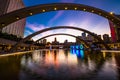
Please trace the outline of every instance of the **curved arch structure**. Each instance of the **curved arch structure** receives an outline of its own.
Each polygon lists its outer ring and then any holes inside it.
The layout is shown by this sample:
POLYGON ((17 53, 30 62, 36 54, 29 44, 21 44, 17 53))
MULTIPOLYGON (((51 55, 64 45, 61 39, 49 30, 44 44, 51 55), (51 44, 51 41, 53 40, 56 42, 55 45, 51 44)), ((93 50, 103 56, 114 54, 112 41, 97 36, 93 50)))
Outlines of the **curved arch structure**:
POLYGON ((26 41, 27 40, 28 40, 37 35, 50 30, 61 29, 65 29, 65 28, 78 30, 81 31, 83 31, 91 35, 96 39, 102 43, 105 47, 106 49, 110 49, 106 44, 105 42, 104 44, 104 41, 96 35, 93 33, 87 30, 81 28, 68 26, 57 26, 55 27, 47 28, 36 32, 24 38, 24 39, 17 43, 15 45, 11 50, 13 51, 18 45, 26 41))
POLYGON ((80 38, 79 38, 76 36, 70 34, 62 33, 56 33, 58 34, 53 34, 45 36, 35 41, 36 42, 37 42, 48 37, 58 35, 64 35, 71 36, 77 39, 82 43, 83 43, 86 48, 90 47, 90 46, 87 42, 80 38))
POLYGON ((34 6, 24 8, 8 13, 4 15, 0 16, 0 29, 1 29, 6 26, 9 25, 9 24, 19 20, 23 18, 27 17, 40 13, 48 12, 52 11, 65 10, 78 10, 85 11, 99 15, 106 18, 111 21, 117 25, 120 25, 120 19, 115 16, 114 14, 110 14, 110 13, 100 9, 93 7, 81 4, 69 3, 53 3, 51 4, 45 4, 34 6))

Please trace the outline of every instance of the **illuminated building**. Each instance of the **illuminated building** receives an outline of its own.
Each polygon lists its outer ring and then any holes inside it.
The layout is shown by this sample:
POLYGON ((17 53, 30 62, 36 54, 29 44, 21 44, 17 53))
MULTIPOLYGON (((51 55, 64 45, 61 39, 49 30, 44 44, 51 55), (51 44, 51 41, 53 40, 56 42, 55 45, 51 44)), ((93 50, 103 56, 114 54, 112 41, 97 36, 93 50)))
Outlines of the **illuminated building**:
POLYGON ((65 40, 64 43, 68 43, 68 40, 65 40))
POLYGON ((43 39, 43 44, 47 44, 47 39, 43 39))
POLYGON ((115 30, 114 25, 110 20, 109 22, 111 34, 112 42, 116 42, 117 40, 115 30))
POLYGON ((98 36, 101 40, 101 35, 99 35, 98 36))
POLYGON ((117 28, 116 32, 117 30, 117 38, 120 43, 120 28, 117 28))
POLYGON ((105 43, 109 43, 110 41, 109 35, 108 34, 104 34, 103 37, 103 39, 105 43))
MULTIPOLYGON (((13 11, 19 9, 24 8, 24 5, 22 0, 0 0, 0 15, 2 15, 13 11)), ((24 33, 24 29, 26 20, 24 19, 22 19, 9 25, 2 29, 2 32, 5 33, 16 35, 18 37, 23 37, 24 33)), ((16 17, 16 19, 19 19, 19 17, 16 17)))
POLYGON ((93 41, 94 40, 93 35, 92 37, 89 33, 87 36, 87 40, 89 41, 93 41))
MULTIPOLYGON (((120 25, 119 26, 118 25, 116 29, 117 35, 117 39, 120 43, 120 25)), ((119 18, 120 18, 120 15, 115 15, 119 18)))
POLYGON ((86 33, 84 31, 82 34, 82 39, 86 40, 86 33))
MULTIPOLYGON (((109 22, 111 32, 112 42, 116 42, 119 41, 120 43, 120 36, 119 38, 120 34, 120 26, 116 26, 115 24, 110 21, 109 22), (116 28, 115 29, 115 27, 116 27, 116 28)), ((120 15, 115 15, 119 18, 120 18, 120 15)))
POLYGON ((53 42, 51 43, 54 44, 59 44, 59 42, 58 42, 56 37, 55 37, 53 42))

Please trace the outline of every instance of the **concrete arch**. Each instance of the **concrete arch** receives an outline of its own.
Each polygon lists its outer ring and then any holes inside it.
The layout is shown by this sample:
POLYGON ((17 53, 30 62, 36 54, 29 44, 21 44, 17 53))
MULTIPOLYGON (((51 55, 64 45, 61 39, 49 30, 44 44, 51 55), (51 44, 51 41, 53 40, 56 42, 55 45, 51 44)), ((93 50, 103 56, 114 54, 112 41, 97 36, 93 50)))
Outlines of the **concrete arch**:
POLYGON ((110 13, 105 11, 98 8, 93 7, 81 4, 69 3, 53 3, 51 4, 45 4, 34 6, 24 8, 8 13, 4 15, 0 16, 0 29, 1 29, 6 26, 10 24, 23 18, 27 17, 40 13, 48 12, 52 11, 65 10, 78 10, 85 11, 96 14, 105 18, 106 18, 116 24, 116 25, 120 25, 120 19, 115 16, 114 14, 110 14, 110 13))
POLYGON ((62 33, 56 33, 58 34, 53 34, 45 36, 35 41, 36 42, 37 42, 48 37, 58 35, 65 35, 73 37, 77 39, 82 43, 83 43, 86 48, 90 48, 90 46, 87 42, 80 38, 79 38, 76 36, 70 34, 62 33))
POLYGON ((55 27, 47 28, 36 32, 30 35, 29 35, 19 42, 15 44, 15 46, 11 49, 12 51, 20 44, 26 41, 27 40, 28 40, 37 35, 50 30, 61 29, 65 29, 65 28, 78 30, 81 31, 83 31, 91 35, 96 39, 102 43, 106 49, 110 49, 107 44, 105 44, 103 40, 93 33, 87 30, 81 28, 69 26, 57 26, 55 27))

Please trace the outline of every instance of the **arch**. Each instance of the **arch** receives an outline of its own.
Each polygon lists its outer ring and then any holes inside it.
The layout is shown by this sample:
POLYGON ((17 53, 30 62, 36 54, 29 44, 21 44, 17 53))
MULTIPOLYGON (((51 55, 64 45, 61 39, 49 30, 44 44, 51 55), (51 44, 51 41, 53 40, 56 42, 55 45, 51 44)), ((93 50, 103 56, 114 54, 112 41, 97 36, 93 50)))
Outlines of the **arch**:
POLYGON ((68 28, 69 29, 73 29, 86 32, 87 33, 91 35, 96 39, 102 43, 105 47, 106 49, 110 49, 106 43, 104 43, 104 41, 96 35, 93 33, 87 30, 81 28, 69 26, 58 26, 54 27, 43 29, 34 33, 30 35, 29 35, 23 39, 19 42, 15 44, 13 48, 11 49, 12 51, 20 44, 26 41, 27 40, 28 40, 37 35, 50 30, 61 29, 68 28))
POLYGON ((37 42, 48 37, 58 35, 65 35, 73 37, 77 39, 81 42, 83 43, 86 48, 90 47, 90 46, 87 42, 80 38, 79 38, 76 36, 70 34, 62 33, 56 33, 58 34, 53 34, 45 36, 35 41, 36 42, 37 42))
POLYGON ((63 10, 78 10, 85 11, 96 14, 100 16, 104 17, 111 21, 117 25, 120 25, 120 19, 115 16, 114 14, 110 14, 110 13, 105 11, 98 8, 93 7, 81 4, 69 3, 53 3, 51 4, 45 4, 34 6, 24 8, 8 13, 4 15, 0 16, 0 29, 1 29, 6 26, 9 25, 9 24, 19 20, 26 17, 34 15, 40 13, 48 12, 52 11, 63 10))

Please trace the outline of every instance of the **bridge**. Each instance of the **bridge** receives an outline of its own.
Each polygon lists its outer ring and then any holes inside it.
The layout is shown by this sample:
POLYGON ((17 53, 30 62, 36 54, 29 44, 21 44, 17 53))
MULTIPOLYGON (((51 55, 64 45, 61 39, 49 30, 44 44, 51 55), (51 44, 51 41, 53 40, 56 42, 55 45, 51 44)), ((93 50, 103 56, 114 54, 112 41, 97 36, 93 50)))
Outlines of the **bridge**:
MULTIPOLYGON (((51 36, 60 35, 65 35, 73 37, 77 39, 83 44, 85 44, 83 45, 87 48, 90 48, 90 44, 89 44, 84 40, 80 38, 79 38, 76 36, 70 34, 62 33, 55 33, 57 34, 53 34, 45 36, 35 41, 35 43, 39 42, 41 40, 51 36)), ((33 42, 33 44, 34 44, 34 43, 33 42)))
POLYGON ((93 7, 81 4, 67 3, 53 3, 51 4, 44 4, 35 6, 27 7, 11 12, 4 15, 0 16, 0 29, 1 29, 6 26, 14 22, 24 18, 27 17, 38 14, 46 12, 54 11, 63 10, 77 10, 86 11, 91 13, 96 14, 105 18, 109 20, 115 24, 119 26, 120 24, 120 19, 112 13, 107 12, 98 8, 93 7))
MULTIPOLYGON (((24 18, 38 14, 52 11, 65 10, 69 10, 82 11, 89 12, 95 14, 96 14, 105 18, 109 20, 115 24, 116 25, 118 25, 114 28, 118 28, 120 24, 120 19, 115 15, 113 13, 107 12, 101 9, 86 5, 81 4, 69 3, 53 3, 51 4, 45 4, 33 6, 23 8, 9 13, 5 14, 1 16, 0 17, 0 30, 10 24, 24 18)), ((60 27, 55 27, 49 28, 42 30, 41 30, 30 35, 26 37, 15 45, 13 49, 21 43, 26 41, 27 40, 31 39, 32 37, 46 31, 51 30, 65 28, 75 29, 78 30, 83 31, 91 35, 99 41, 102 42, 102 43, 105 47, 106 49, 110 49, 100 38, 93 34, 92 33, 92 32, 82 29, 74 27, 64 26, 58 26, 60 27)))
POLYGON ((102 43, 105 48, 109 50, 110 48, 109 47, 103 40, 93 33, 87 30, 81 28, 69 26, 57 26, 55 27, 47 28, 36 32, 30 35, 29 35, 23 39, 19 42, 15 44, 11 50, 12 51, 14 51, 15 50, 17 46, 26 41, 37 35, 47 31, 58 29, 66 29, 64 28, 72 29, 80 31, 83 31, 91 35, 96 39, 102 43))

